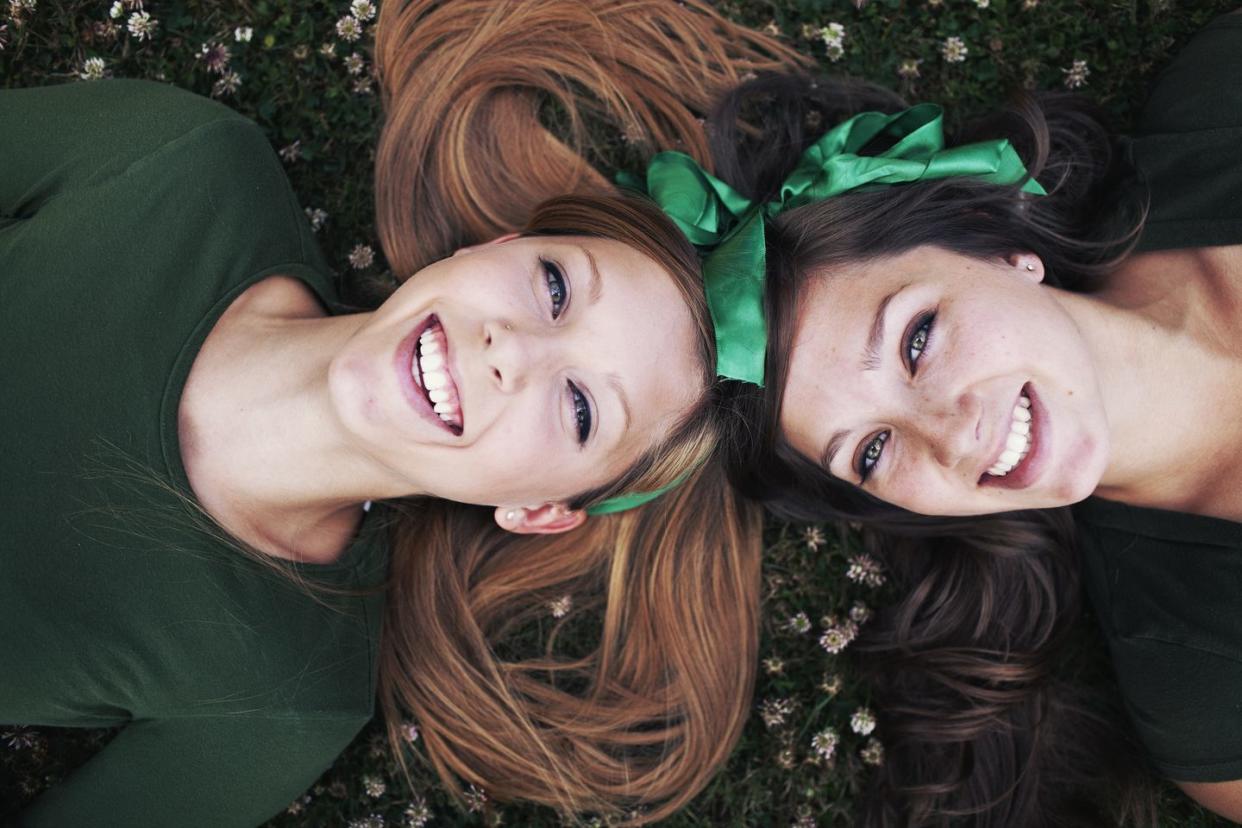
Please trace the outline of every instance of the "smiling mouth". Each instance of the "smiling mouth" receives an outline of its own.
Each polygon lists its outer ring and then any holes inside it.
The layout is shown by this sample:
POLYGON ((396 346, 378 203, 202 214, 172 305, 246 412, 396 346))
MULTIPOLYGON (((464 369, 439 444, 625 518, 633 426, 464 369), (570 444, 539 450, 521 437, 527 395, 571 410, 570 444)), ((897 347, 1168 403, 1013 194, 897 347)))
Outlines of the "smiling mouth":
POLYGON ((989 479, 1004 478, 1020 466, 1030 453, 1033 440, 1033 418, 1031 410, 1031 402, 1025 386, 1012 411, 1009 428, 1002 451, 990 467, 986 471, 980 482, 985 482, 989 479))
POLYGON ((464 422, 458 389, 447 366, 448 348, 447 339, 437 317, 432 316, 415 344, 410 370, 415 384, 427 400, 433 411, 451 432, 459 437, 462 433, 464 422))

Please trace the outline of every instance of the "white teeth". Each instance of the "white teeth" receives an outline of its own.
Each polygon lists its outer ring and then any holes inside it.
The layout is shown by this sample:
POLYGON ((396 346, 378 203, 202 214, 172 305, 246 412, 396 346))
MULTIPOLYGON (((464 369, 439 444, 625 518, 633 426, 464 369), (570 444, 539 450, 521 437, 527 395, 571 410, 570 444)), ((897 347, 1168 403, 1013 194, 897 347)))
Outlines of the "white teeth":
POLYGON ((987 470, 987 474, 994 477, 1003 477, 1015 468, 1029 452, 1031 439, 1031 425, 1030 400, 1022 394, 1013 410, 1009 433, 1006 438, 1005 448, 994 464, 987 470))
POLYGON ((444 422, 459 431, 462 427, 461 408, 456 389, 446 368, 445 353, 447 349, 443 330, 438 322, 434 321, 420 334, 417 351, 417 366, 411 369, 416 380, 424 389, 435 413, 444 422))

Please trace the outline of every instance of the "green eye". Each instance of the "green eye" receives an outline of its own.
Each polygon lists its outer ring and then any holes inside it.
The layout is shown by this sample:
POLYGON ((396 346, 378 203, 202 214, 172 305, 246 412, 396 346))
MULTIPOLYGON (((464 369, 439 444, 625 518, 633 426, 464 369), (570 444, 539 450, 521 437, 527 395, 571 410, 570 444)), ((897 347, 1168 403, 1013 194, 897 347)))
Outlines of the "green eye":
POLYGON ((877 434, 865 444, 856 464, 856 469, 862 483, 865 483, 873 469, 883 454, 884 446, 890 435, 888 431, 877 434))
POLYGON ((906 354, 908 370, 913 374, 921 357, 927 346, 930 338, 930 334, 935 320, 935 312, 930 312, 923 315, 916 320, 906 339, 906 354))

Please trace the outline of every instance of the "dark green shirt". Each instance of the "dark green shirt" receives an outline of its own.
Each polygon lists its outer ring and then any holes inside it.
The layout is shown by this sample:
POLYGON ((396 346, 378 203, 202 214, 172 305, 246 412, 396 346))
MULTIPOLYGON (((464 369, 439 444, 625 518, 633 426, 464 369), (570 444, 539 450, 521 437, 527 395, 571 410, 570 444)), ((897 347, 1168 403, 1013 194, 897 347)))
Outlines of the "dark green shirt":
MULTIPOLYGON (((54 726, 124 726, 101 752, 17 817, 22 826, 252 826, 283 808, 324 770, 372 715, 382 595, 317 599, 237 550, 185 505, 191 494, 179 453, 176 410, 191 363, 219 315, 243 289, 270 274, 287 274, 305 282, 329 309, 337 302, 329 273, 275 155, 257 126, 222 106, 168 86, 134 81, 102 81, 0 94, 0 528, 0 722, 54 726)), ((388 554, 374 514, 349 549, 331 566, 292 566, 308 580, 349 589, 382 583, 388 554)))
MULTIPOLYGON (((1090 599, 1102 624, 1131 719, 1158 769, 1177 781, 1209 782, 1242 779, 1242 523, 1092 499, 1074 508, 1083 539, 1084 577, 1090 599)), ((1151 193, 1151 214, 1139 248, 1144 251, 1242 244, 1242 15, 1219 18, 1196 37, 1159 79, 1130 146, 1133 166, 1151 193)), ((1222 457, 1220 463, 1236 463, 1239 459, 1222 457)))

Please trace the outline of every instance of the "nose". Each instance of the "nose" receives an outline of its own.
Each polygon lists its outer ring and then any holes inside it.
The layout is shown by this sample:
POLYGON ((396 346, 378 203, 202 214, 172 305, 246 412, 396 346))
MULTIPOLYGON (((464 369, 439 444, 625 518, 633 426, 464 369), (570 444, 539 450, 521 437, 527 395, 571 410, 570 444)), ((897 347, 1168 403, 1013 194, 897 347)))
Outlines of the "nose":
POLYGON ((495 387, 506 393, 517 393, 527 386, 533 374, 547 365, 550 359, 550 348, 545 336, 539 336, 507 320, 499 319, 485 323, 483 332, 484 348, 484 362, 495 387))
POLYGON ((980 399, 968 392, 945 399, 935 400, 923 400, 921 405, 913 406, 908 421, 908 427, 924 444, 928 453, 936 463, 947 469, 956 468, 964 462, 973 463, 977 458, 981 436, 979 432, 980 410, 980 399))

